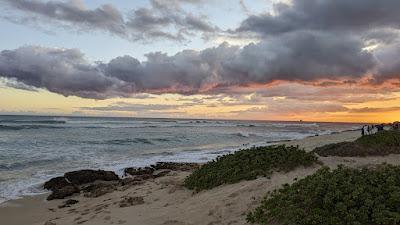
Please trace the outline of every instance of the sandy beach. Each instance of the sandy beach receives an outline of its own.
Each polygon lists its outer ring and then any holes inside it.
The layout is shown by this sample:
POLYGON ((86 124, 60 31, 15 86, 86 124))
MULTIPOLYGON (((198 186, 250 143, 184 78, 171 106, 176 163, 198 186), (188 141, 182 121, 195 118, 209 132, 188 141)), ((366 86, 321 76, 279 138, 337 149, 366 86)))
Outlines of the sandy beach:
MULTIPOLYGON (((62 200, 45 201, 47 194, 10 201, 0 205, 0 223, 6 225, 48 225, 55 224, 59 225, 82 224, 94 225, 111 224, 169 225, 193 225, 246 224, 245 214, 255 208, 267 191, 275 189, 286 183, 292 183, 295 178, 299 179, 311 174, 320 168, 320 165, 309 168, 299 168, 288 173, 274 173, 270 179, 262 178, 250 181, 244 181, 235 184, 225 185, 197 193, 182 187, 183 180, 190 172, 173 172, 163 177, 148 180, 141 184, 132 186, 124 190, 115 191, 96 198, 89 198, 78 195, 62 200), (72 199, 80 201, 68 207, 58 208, 68 199, 72 199)), ((319 157, 324 165, 334 168, 341 163, 351 167, 357 167, 368 166, 385 162, 392 164, 400 164, 400 155, 391 155, 382 157, 319 157)), ((283 143, 287 145, 298 145, 308 151, 312 150, 316 147, 331 143, 354 140, 360 136, 359 131, 351 131, 334 134, 312 137, 283 143)))

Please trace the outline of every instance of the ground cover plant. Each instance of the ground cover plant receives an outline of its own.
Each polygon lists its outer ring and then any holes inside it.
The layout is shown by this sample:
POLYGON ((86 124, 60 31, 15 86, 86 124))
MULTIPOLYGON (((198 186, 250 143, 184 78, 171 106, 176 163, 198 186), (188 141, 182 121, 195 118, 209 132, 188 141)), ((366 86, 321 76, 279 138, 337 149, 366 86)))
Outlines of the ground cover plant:
POLYGON ((288 147, 283 145, 277 146, 255 147, 248 149, 238 151, 232 154, 225 155, 205 164, 200 168, 194 171, 191 175, 186 178, 184 183, 187 188, 196 190, 197 191, 208 189, 224 184, 238 182, 242 180, 248 180, 255 179, 260 176, 270 176, 273 171, 289 171, 299 166, 310 166, 318 161, 317 157, 312 153, 308 153, 303 150, 293 146, 288 147))
POLYGON ((389 131, 382 131, 372 135, 363 136, 359 138, 353 142, 344 142, 333 144, 329 144, 321 147, 317 147, 314 152, 321 156, 344 156, 342 157, 361 156, 386 155, 391 154, 400 154, 400 131, 391 130, 389 131))
POLYGON ((291 185, 286 185, 281 189, 268 193, 258 208, 248 214, 247 219, 249 223, 265 224, 306 225, 377 225, 391 225, 400 224, 400 166, 382 165, 378 168, 361 170, 346 168, 342 166, 335 170, 331 170, 325 167, 319 170, 314 174, 302 179, 291 185))

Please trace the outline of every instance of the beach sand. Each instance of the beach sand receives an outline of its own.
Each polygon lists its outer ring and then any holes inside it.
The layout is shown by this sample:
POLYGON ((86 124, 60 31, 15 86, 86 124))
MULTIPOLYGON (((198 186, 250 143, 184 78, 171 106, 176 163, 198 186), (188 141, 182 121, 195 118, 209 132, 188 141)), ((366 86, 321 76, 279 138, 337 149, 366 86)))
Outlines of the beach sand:
MULTIPOLYGON (((78 200, 77 204, 64 208, 58 208, 65 200, 46 201, 47 194, 10 201, 0 205, 0 225, 43 225, 49 221, 59 225, 83 224, 92 225, 115 224, 150 225, 196 225, 245 224, 246 213, 255 208, 259 203, 267 191, 279 188, 282 184, 294 182, 295 178, 299 179, 311 174, 320 168, 320 165, 309 168, 299 168, 288 173, 274 173, 270 179, 264 178, 228 185, 224 185, 213 189, 196 193, 186 189, 182 186, 183 180, 190 172, 174 172, 166 176, 145 182, 122 191, 115 191, 97 198, 87 198, 79 195, 68 198, 78 200), (123 204, 124 200, 132 197, 129 205, 123 204)), ((343 164, 354 167, 368 166, 385 162, 393 164, 400 164, 400 155, 390 155, 382 157, 324 157, 320 158, 325 165, 334 168, 339 164, 343 164)), ((360 135, 358 131, 352 131, 329 135, 312 137, 301 140, 287 142, 283 144, 292 145, 297 145, 309 151, 316 147, 331 143, 354 140, 360 135)))

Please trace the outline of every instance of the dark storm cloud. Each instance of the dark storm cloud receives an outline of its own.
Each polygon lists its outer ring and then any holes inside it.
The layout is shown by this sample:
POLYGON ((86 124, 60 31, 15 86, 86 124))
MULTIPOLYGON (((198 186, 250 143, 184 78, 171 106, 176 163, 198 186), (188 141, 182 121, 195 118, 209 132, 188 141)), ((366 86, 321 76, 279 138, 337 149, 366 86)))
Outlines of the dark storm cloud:
POLYGON ((389 79, 395 79, 400 80, 400 42, 399 42, 384 46, 378 49, 377 49, 375 54, 376 56, 379 60, 379 66, 377 70, 376 74, 373 78, 372 82, 381 83, 382 83, 389 79))
POLYGON ((131 11, 129 15, 125 15, 117 9, 112 4, 106 4, 94 9, 87 9, 81 0, 70 1, 66 2, 54 1, 14 0, 2 0, 10 7, 24 13, 21 15, 3 15, 1 18, 17 23, 31 20, 36 23, 42 23, 58 21, 64 24, 69 28, 76 29, 80 31, 87 30, 96 30, 105 31, 118 36, 131 40, 161 39, 178 40, 184 40, 194 32, 210 33, 215 32, 218 28, 212 25, 206 18, 188 13, 180 5, 184 3, 195 4, 203 2, 199 0, 174 0, 170 1, 160 0, 150 0, 151 8, 139 8, 131 11))
POLYGON ((172 56, 159 52, 147 54, 147 61, 141 62, 130 56, 125 56, 114 58, 110 62, 93 64, 87 61, 82 53, 75 49, 55 49, 31 46, 24 47, 13 50, 5 50, 0 53, 0 76, 14 79, 25 84, 38 88, 45 88, 51 91, 65 95, 74 95, 91 98, 104 98, 118 96, 125 96, 135 93, 175 93, 188 94, 221 92, 221 87, 243 86, 254 84, 266 84, 276 80, 293 81, 308 81, 323 79, 358 78, 375 66, 374 56, 361 49, 361 44, 355 39, 338 36, 315 34, 311 32, 305 32, 294 36, 290 34, 271 40, 257 44, 251 44, 243 48, 223 44, 217 47, 205 49, 201 51, 185 50, 172 56))
POLYGON ((345 35, 325 33, 303 32, 298 32, 294 33, 290 33, 255 44, 251 44, 247 46, 235 57, 228 61, 224 62, 224 66, 227 76, 232 77, 239 82, 245 80, 249 80, 256 83, 268 83, 275 80, 299 81, 306 81, 324 78, 333 80, 346 77, 358 77, 362 76, 370 69, 374 67, 375 62, 371 53, 362 50, 364 44, 359 40, 345 35))
POLYGON ((368 30, 372 28, 378 28, 389 27, 397 29, 400 28, 400 14, 398 13, 400 8, 400 1, 396 0, 350 0, 294 0, 292 5, 286 5, 282 3, 275 4, 275 14, 268 13, 261 15, 253 15, 244 20, 237 31, 245 31, 256 32, 265 35, 273 35, 300 30, 346 30, 357 31, 368 30))
POLYGON ((100 6, 100 7, 93 10, 86 9, 81 5, 79 1, 62 2, 50 1, 45 2, 41 1, 23 0, 2 0, 9 5, 23 12, 31 13, 35 15, 39 15, 49 19, 52 19, 72 23, 87 28, 107 30, 108 32, 120 35, 125 35, 126 31, 123 15, 115 8, 109 4, 100 6))
MULTIPOLYGON (((372 0, 293 0, 291 4, 278 3, 274 5, 274 12, 267 13, 260 15, 252 15, 242 21, 240 26, 231 34, 255 33, 259 35, 263 42, 269 42, 272 47, 275 39, 281 43, 275 43, 278 48, 288 48, 289 53, 293 48, 292 61, 285 65, 288 60, 278 61, 266 60, 274 63, 267 65, 259 60, 249 59, 250 63, 238 66, 234 71, 240 70, 246 67, 255 67, 262 65, 269 71, 276 65, 276 79, 295 80, 300 77, 291 74, 302 74, 300 81, 316 78, 313 74, 320 78, 323 73, 327 74, 332 73, 331 77, 325 76, 330 80, 334 80, 341 75, 351 73, 353 78, 364 76, 368 74, 372 75, 371 84, 381 84, 390 79, 400 80, 400 13, 400 0, 384 0, 380 1, 372 0), (303 38, 305 33, 312 33, 316 36, 326 36, 328 40, 321 38, 313 40, 312 38, 303 38), (290 36, 296 38, 289 43, 280 40, 290 36), (320 56, 322 62, 314 64, 320 56), (297 51, 295 50, 304 46, 305 50, 297 51), (327 49, 336 47, 338 51, 327 49), (364 51, 359 50, 368 48, 368 52, 364 51), (360 66, 357 67, 357 60, 360 66), (310 58, 314 59, 307 62, 310 58)), ((252 50, 253 52, 265 50, 256 45, 252 50)), ((252 58, 250 53, 248 58, 252 58)))
POLYGON ((82 54, 79 50, 73 49, 66 50, 37 47, 23 47, 16 50, 9 51, 5 50, 0 53, 0 73, 2 77, 11 78, 30 86, 38 88, 45 88, 52 92, 59 93, 65 95, 73 95, 91 98, 101 98, 105 95, 109 95, 112 88, 120 88, 122 83, 116 79, 104 76, 96 66, 92 65, 84 59, 82 54))

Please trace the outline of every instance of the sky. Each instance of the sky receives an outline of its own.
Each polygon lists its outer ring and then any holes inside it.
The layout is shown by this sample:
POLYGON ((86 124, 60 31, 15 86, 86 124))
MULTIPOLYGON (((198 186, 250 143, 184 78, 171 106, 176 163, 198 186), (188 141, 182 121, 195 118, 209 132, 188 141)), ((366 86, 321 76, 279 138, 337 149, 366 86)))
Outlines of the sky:
POLYGON ((101 0, 0 0, 0 114, 35 115, 112 116, 270 120, 290 120, 348 122, 388 122, 400 120, 400 13, 400 1, 396 0, 204 0, 143 0, 131 1, 115 0, 111 1, 101 0))

